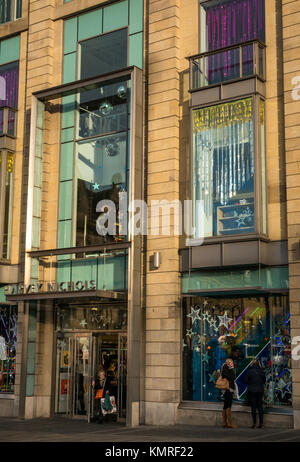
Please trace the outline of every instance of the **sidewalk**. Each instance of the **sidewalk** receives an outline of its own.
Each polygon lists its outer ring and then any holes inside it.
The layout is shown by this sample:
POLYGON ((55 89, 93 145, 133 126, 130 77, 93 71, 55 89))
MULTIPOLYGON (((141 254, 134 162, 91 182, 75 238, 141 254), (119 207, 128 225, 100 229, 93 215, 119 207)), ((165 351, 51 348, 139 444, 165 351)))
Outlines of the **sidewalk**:
POLYGON ((247 428, 227 429, 212 427, 188 426, 179 425, 167 427, 160 427, 142 426, 132 429, 116 423, 104 424, 100 425, 95 423, 88 424, 85 420, 69 420, 64 418, 46 419, 37 419, 25 421, 9 418, 0 418, 0 442, 115 442, 168 442, 172 443, 185 442, 287 442, 300 442, 300 430, 286 429, 282 428, 274 429, 253 429, 247 428))

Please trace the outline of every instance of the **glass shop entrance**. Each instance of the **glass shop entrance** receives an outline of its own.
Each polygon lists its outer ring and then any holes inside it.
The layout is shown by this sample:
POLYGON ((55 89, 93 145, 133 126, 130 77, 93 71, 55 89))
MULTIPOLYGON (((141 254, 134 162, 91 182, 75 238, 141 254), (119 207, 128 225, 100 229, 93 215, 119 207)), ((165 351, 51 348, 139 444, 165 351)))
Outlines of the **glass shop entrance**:
POLYGON ((112 417, 117 420, 122 420, 126 418, 126 381, 127 359, 127 335, 123 333, 104 333, 83 332, 79 333, 57 334, 57 349, 56 380, 55 413, 74 418, 82 418, 91 421, 95 415, 96 402, 95 397, 96 391, 92 385, 100 367, 104 369, 110 384, 110 396, 114 396, 118 412, 112 417))
POLYGON ((98 302, 90 300, 81 303, 77 300, 67 301, 62 300, 56 303, 55 311, 56 323, 56 354, 55 413, 69 417, 87 419, 90 423, 99 411, 99 402, 95 400, 96 388, 92 386, 99 372, 100 367, 104 369, 109 385, 109 394, 115 398, 117 411, 109 418, 113 419, 122 420, 126 418, 127 344, 127 302, 98 302))

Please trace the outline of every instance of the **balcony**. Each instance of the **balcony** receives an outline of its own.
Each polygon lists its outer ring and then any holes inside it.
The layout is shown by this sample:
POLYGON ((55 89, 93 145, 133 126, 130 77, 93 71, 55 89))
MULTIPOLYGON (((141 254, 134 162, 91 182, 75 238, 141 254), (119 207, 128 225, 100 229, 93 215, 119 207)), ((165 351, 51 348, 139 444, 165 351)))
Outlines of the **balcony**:
POLYGON ((265 46, 260 40, 253 40, 236 45, 207 52, 192 56, 187 58, 190 64, 190 79, 189 88, 190 92, 198 91, 209 87, 218 86, 228 82, 239 81, 253 77, 256 77, 263 82, 265 81, 265 46))
POLYGON ((16 148, 16 140, 17 118, 17 110, 11 107, 4 106, 6 107, 0 107, 0 151, 10 151, 14 152, 16 148))
POLYGON ((16 109, 6 106, 4 107, 0 107, 0 136, 7 136, 15 138, 16 136, 16 116, 17 112, 16 109))
POLYGON ((22 14, 22 0, 0 0, 0 24, 2 24, 21 18, 22 14))

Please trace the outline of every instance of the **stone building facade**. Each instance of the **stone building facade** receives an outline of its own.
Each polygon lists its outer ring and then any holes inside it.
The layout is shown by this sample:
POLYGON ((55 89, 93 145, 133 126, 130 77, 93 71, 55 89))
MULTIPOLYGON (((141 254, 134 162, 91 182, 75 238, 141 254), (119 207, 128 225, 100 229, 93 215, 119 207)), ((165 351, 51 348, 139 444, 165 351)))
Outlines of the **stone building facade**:
POLYGON ((225 357, 234 357, 238 395, 233 407, 239 425, 247 425, 250 419, 243 377, 253 357, 259 357, 267 374, 265 404, 267 425, 299 427, 298 360, 292 358, 292 339, 298 335, 299 300, 298 175, 298 126, 300 106, 299 29, 300 1, 250 0, 219 1, 177 0, 16 0, 11 11, 6 1, 0 2, 3 12, 0 28, 0 76, 5 84, 5 99, 0 99, 2 168, 0 209, 3 214, 0 270, 2 331, 0 415, 28 418, 60 415, 91 420, 95 414, 94 391, 91 384, 101 364, 111 377, 112 391, 117 401, 117 418, 129 425, 191 423, 220 425, 222 404, 214 384, 225 357), (135 210, 128 208, 124 229, 113 236, 100 236, 101 201, 118 202, 114 226, 121 230, 121 195, 126 192, 128 201, 144 201, 149 208, 143 212, 144 236, 133 231, 135 210), (191 200, 194 231, 187 236, 176 230, 185 201, 191 200), (167 201, 160 209, 161 221, 152 220, 155 201, 167 201))

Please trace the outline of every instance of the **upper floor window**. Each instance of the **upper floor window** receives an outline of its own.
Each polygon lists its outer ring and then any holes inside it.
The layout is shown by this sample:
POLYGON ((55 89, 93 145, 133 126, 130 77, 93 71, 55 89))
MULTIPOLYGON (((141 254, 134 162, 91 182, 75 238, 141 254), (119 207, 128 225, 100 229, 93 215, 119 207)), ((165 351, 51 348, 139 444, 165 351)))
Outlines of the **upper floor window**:
POLYGON ((0 0, 0 24, 1 24, 16 20, 22 16, 22 0, 0 0))
POLYGON ((265 15, 264 0, 224 0, 222 1, 210 0, 201 3, 201 51, 210 51, 242 43, 248 41, 258 39, 265 42, 265 15))
POLYGON ((220 1, 210 0, 201 3, 200 14, 200 54, 190 57, 191 75, 190 89, 193 90, 235 79, 247 78, 251 76, 258 76, 261 80, 265 80, 265 11, 264 0, 246 0, 220 1))
POLYGON ((127 47, 128 31, 126 27, 117 31, 105 34, 80 42, 80 79, 90 78, 99 75, 113 72, 119 69, 126 68, 127 66, 127 47))
POLYGON ((0 66, 0 135, 1 139, 0 158, 0 214, 2 218, 0 220, 0 259, 10 259, 12 212, 13 190, 14 151, 15 147, 16 127, 17 118, 18 96, 19 66, 19 62, 14 62, 0 66))

